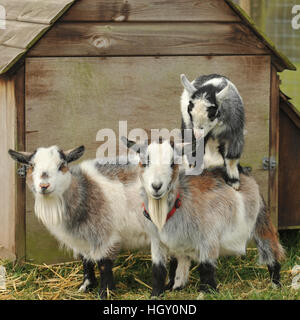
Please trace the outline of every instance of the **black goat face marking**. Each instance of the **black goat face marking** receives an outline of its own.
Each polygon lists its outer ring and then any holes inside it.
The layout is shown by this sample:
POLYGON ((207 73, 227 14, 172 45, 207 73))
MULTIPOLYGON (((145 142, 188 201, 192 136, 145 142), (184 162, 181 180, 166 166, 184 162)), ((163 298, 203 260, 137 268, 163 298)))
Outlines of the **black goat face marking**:
POLYGON ((207 108, 208 118, 212 121, 216 119, 219 115, 218 111, 218 107, 215 105, 213 105, 207 108))
POLYGON ((194 107, 194 103, 191 101, 189 101, 188 110, 189 114, 193 109, 194 107))

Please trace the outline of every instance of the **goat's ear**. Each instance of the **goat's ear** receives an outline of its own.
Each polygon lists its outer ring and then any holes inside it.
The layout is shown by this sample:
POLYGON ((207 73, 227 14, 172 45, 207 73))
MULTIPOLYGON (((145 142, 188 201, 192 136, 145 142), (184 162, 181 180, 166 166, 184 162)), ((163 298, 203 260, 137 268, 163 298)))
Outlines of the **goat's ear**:
POLYGON ((185 75, 183 74, 181 74, 180 79, 181 77, 181 82, 184 88, 186 89, 190 96, 192 96, 197 90, 194 85, 190 82, 189 81, 185 75))
POLYGON ((135 142, 130 140, 123 136, 122 135, 121 140, 125 145, 126 147, 127 145, 127 148, 132 150, 136 152, 136 153, 140 153, 141 151, 141 147, 142 149, 141 145, 139 145, 135 142))
POLYGON ((64 153, 66 157, 66 162, 69 163, 74 161, 80 158, 84 154, 85 148, 83 145, 74 149, 69 150, 65 152, 64 153))
POLYGON ((216 99, 219 105, 222 104, 223 101, 228 97, 230 86, 228 83, 227 86, 220 91, 221 92, 216 93, 216 99))
POLYGON ((30 161, 33 154, 34 153, 26 152, 18 152, 11 149, 10 148, 8 152, 12 159, 18 162, 25 164, 29 164, 30 161))

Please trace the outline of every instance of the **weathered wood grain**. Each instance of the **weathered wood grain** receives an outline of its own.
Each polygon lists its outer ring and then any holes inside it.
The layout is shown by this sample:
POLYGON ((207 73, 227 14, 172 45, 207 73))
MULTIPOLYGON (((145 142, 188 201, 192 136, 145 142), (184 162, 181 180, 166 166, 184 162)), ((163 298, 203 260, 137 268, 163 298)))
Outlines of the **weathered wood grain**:
MULTIPOLYGON (((15 249, 18 260, 25 260, 25 248, 26 244, 25 237, 26 236, 25 229, 26 196, 25 195, 25 180, 17 176, 16 179, 16 200, 15 233, 15 249)), ((25 139, 25 70, 24 65, 20 67, 14 76, 15 82, 15 94, 16 116, 16 126, 15 131, 16 139, 15 141, 16 145, 16 149, 20 151, 26 150, 25 139)))
POLYGON ((25 203, 24 182, 17 178, 16 171, 16 163, 8 156, 8 149, 24 150, 25 137, 24 116, 25 106, 24 99, 25 95, 24 88, 24 67, 21 67, 15 75, 0 78, 0 150, 1 154, 0 161, 0 181, 2 181, 0 188, 0 257, 3 258, 23 260, 25 257, 25 203))
POLYGON ((278 196, 278 225, 279 229, 300 228, 300 199, 299 195, 300 185, 300 117, 296 110, 293 111, 294 107, 285 99, 281 97, 280 102, 279 125, 280 138, 279 145, 279 166, 278 189, 279 187, 278 196))
POLYGON ((272 220, 275 226, 278 227, 278 173, 279 151, 279 91, 280 93, 279 84, 279 79, 276 68, 272 65, 271 72, 271 80, 270 103, 270 150, 269 155, 270 159, 274 159, 276 162, 276 167, 269 170, 269 208, 272 218, 272 220))
POLYGON ((1 45, 0 46, 0 74, 4 73, 24 54, 26 50, 24 49, 16 48, 12 47, 8 47, 1 45))
MULTIPOLYGON (((22 49, 26 49, 30 48, 33 43, 39 39, 42 35, 49 27, 49 25, 14 21, 7 21, 6 25, 6 29, 0 31, 0 45, 2 45, 22 49)), ((0 60, 1 58, 2 52, 0 52, 0 60)))
POLYGON ((0 0, 0 4, 5 8, 6 12, 6 20, 15 20, 19 21, 46 24, 50 25, 75 1, 69 0, 45 0, 41 1, 23 0, 0 0))
POLYGON ((1 155, 0 160, 0 179, 3 183, 0 184, 0 222, 1 220, 0 229, 0 247, 5 248, 1 251, 6 252, 4 256, 7 256, 7 252, 11 252, 11 257, 16 257, 15 229, 16 215, 16 208, 15 204, 16 196, 16 185, 15 164, 8 155, 8 148, 15 148, 16 134, 16 116, 15 83, 13 78, 0 78, 0 151, 1 155))
POLYGON ((74 56, 137 55, 177 55, 190 54, 199 55, 210 54, 214 55, 221 54, 236 54, 240 55, 247 54, 270 54, 265 46, 254 37, 248 28, 238 23, 157 23, 153 24, 145 23, 122 23, 118 24, 114 23, 107 24, 101 23, 57 23, 37 44, 29 53, 29 56, 74 56))
MULTIPOLYGON (((111 127, 118 135, 118 120, 128 120, 128 131, 134 128, 180 128, 181 121, 179 100, 183 89, 180 83, 179 75, 184 72, 191 80, 199 75, 218 72, 227 76, 236 84, 245 101, 247 124, 246 146, 241 164, 252 166, 254 175, 257 180, 266 199, 268 202, 268 172, 262 169, 262 158, 269 154, 269 134, 270 58, 266 56, 206 57, 122 57, 88 58, 26 58, 26 149, 32 150, 39 146, 59 145, 65 150, 84 143, 87 151, 82 159, 94 158, 101 142, 95 140, 98 130, 111 127)), ((71 259, 56 249, 57 244, 34 217, 32 195, 28 191, 27 198, 26 234, 27 240, 26 256, 37 261, 53 262, 71 259)))
POLYGON ((149 0, 78 0, 63 18, 63 20, 70 21, 238 21, 240 20, 223 0, 165 0, 161 1, 149 0))

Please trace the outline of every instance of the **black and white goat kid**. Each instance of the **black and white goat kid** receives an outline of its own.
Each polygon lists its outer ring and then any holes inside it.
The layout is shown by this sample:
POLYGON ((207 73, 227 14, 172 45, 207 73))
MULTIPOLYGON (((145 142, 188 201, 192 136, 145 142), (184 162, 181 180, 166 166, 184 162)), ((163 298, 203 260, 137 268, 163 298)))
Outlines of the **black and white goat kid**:
POLYGON ((207 153, 212 153, 214 158, 221 155, 223 159, 221 160, 226 168, 226 182, 238 191, 240 185, 239 178, 239 170, 241 170, 239 162, 243 149, 244 143, 244 108, 242 99, 236 87, 230 80, 223 76, 217 74, 205 75, 199 77, 191 82, 182 74, 181 79, 184 89, 181 98, 182 130, 187 129, 192 129, 195 138, 199 140, 201 133, 205 138, 205 147, 204 166, 208 168, 211 164, 207 153), (216 153, 216 146, 218 150, 216 153))

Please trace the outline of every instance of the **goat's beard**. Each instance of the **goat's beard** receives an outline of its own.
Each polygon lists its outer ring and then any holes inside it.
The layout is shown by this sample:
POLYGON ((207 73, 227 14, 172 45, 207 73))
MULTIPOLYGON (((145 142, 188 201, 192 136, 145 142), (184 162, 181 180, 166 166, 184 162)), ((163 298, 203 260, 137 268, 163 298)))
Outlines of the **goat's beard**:
POLYGON ((63 198, 59 196, 53 196, 53 195, 49 197, 40 196, 36 197, 35 202, 35 212, 36 216, 40 219, 45 226, 54 226, 59 224, 62 222, 63 216, 65 209, 65 204, 63 198))
POLYGON ((155 199, 150 196, 148 196, 148 210, 151 220, 157 227, 159 231, 161 231, 165 224, 167 219, 168 211, 168 193, 166 193, 163 197, 159 199, 155 199))

